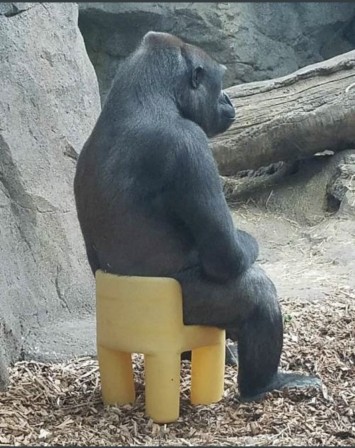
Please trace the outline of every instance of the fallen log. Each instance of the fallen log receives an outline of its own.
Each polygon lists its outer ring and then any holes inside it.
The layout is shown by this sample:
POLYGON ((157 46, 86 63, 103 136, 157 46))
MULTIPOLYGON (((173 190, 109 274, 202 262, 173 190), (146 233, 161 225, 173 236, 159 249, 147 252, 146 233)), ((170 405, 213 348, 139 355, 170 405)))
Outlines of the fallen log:
POLYGON ((244 84, 226 89, 236 109, 237 119, 227 132, 211 140, 212 149, 222 175, 232 175, 241 170, 254 169, 280 161, 294 161, 325 150, 336 151, 355 147, 355 50, 327 60, 305 67, 287 76, 269 80, 244 84))

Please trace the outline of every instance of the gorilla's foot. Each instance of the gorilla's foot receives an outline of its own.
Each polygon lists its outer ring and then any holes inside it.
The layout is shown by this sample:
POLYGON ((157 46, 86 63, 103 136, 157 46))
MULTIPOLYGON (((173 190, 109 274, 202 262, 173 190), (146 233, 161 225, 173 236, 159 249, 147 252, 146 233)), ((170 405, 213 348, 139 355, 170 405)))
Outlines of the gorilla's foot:
POLYGON ((297 388, 304 389, 312 387, 317 388, 321 388, 322 384, 321 380, 317 377, 293 373, 278 372, 275 376, 273 380, 266 386, 262 388, 245 393, 241 392, 240 397, 241 401, 244 402, 259 401, 264 397, 266 393, 275 390, 279 390, 297 388))

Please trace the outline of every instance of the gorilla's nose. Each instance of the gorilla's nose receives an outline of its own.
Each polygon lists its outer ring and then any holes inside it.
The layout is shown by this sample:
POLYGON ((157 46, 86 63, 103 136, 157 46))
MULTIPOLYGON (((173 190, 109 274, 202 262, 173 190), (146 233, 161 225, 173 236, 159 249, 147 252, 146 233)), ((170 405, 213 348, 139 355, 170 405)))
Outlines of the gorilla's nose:
POLYGON ((233 107, 233 106, 228 95, 225 91, 222 91, 223 96, 225 101, 226 101, 226 103, 233 107))

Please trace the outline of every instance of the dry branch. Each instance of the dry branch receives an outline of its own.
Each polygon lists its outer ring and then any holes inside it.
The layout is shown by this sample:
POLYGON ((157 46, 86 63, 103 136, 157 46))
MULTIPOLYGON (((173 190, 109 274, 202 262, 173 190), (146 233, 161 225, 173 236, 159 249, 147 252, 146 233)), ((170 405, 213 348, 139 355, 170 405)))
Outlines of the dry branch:
POLYGON ((290 161, 302 158, 327 149, 340 150, 355 147, 355 50, 328 60, 305 67, 287 76, 270 80, 245 84, 231 87, 227 91, 237 111, 237 120, 228 131, 212 140, 213 151, 222 175, 231 175, 241 170, 258 168, 279 161, 290 161))

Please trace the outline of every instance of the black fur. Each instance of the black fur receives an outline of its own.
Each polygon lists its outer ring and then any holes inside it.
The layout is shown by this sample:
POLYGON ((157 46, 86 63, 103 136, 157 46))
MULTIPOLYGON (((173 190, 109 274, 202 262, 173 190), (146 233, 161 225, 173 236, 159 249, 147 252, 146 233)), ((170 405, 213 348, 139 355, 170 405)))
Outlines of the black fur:
POLYGON ((149 32, 144 38, 138 49, 120 66, 101 114, 91 135, 79 156, 74 188, 78 215, 86 246, 88 257, 93 273, 99 268, 115 274, 171 277, 177 279, 182 285, 185 324, 215 325, 227 329, 228 336, 238 341, 239 373, 239 386, 242 397, 248 399, 277 387, 292 386, 278 370, 283 338, 282 318, 274 286, 262 270, 254 264, 258 254, 258 244, 251 235, 235 228, 222 189, 216 165, 208 144, 208 137, 224 132, 234 120, 235 111, 228 97, 222 90, 222 81, 225 68, 213 60, 199 48, 186 44, 170 34, 149 32))

